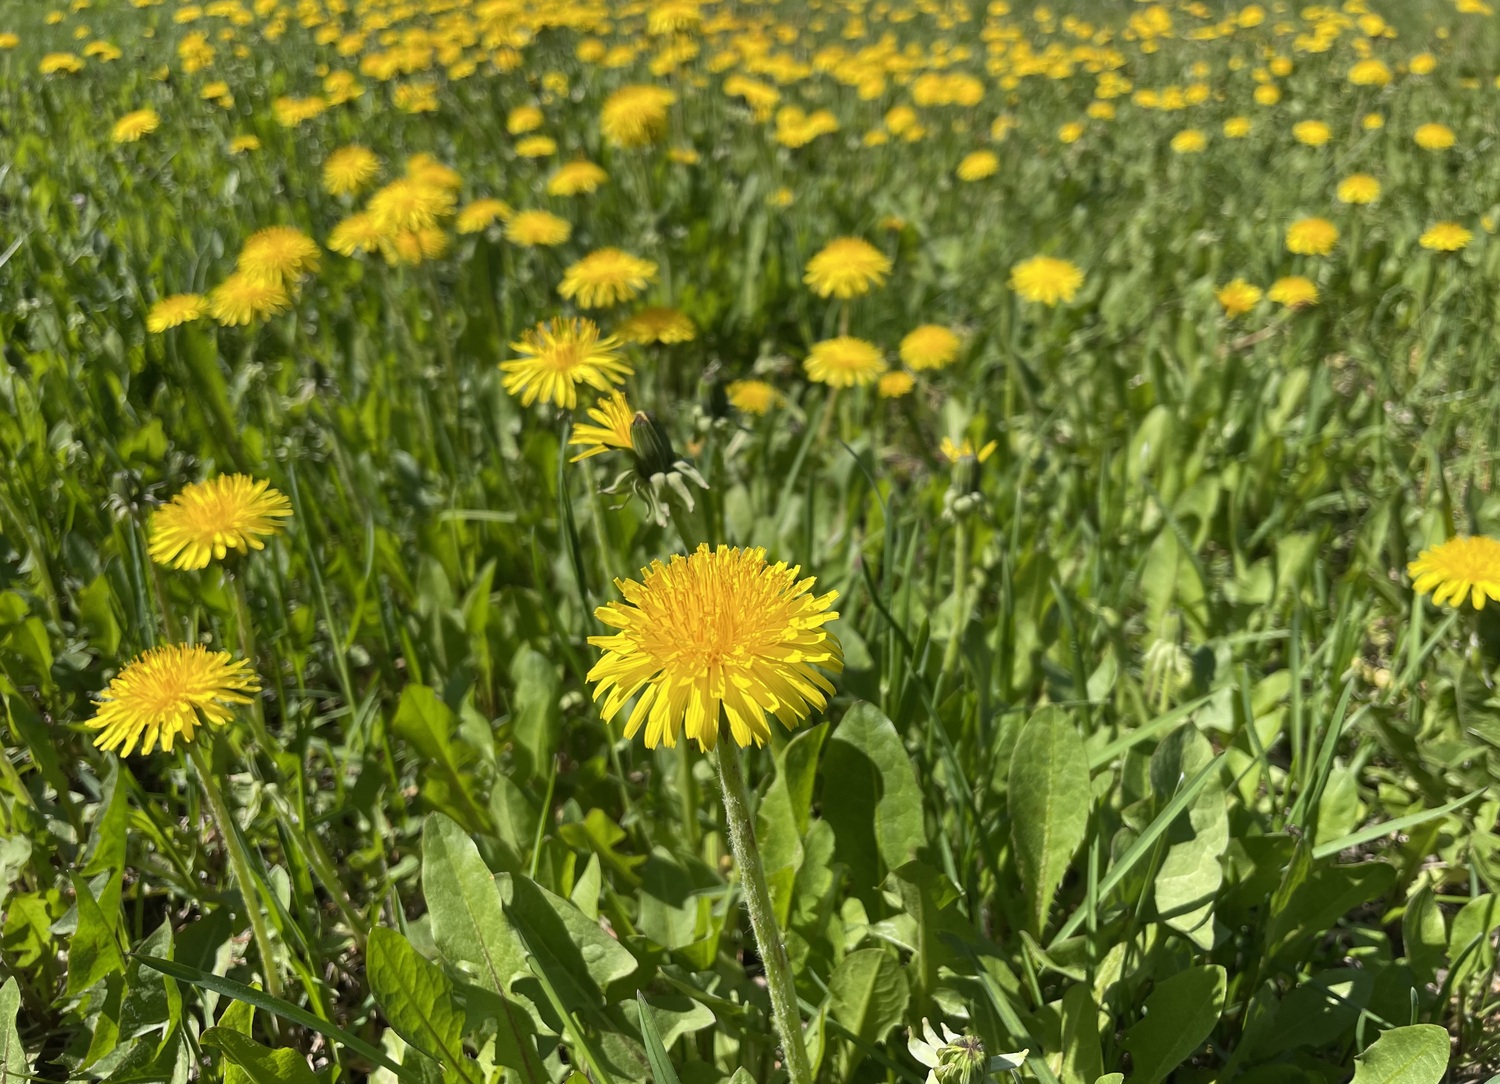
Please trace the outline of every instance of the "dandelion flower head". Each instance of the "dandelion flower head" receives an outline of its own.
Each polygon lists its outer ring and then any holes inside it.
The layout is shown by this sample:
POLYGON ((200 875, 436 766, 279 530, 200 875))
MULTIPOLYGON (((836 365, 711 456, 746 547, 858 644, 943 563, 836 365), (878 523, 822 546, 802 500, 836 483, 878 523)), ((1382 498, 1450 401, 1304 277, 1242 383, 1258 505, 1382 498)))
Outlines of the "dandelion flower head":
POLYGON ((891 261, 877 249, 861 238, 843 237, 831 241, 808 261, 804 281, 819 297, 834 297, 845 300, 866 294, 872 288, 883 284, 892 267, 891 261))
POLYGON ((209 313, 220 324, 226 326, 243 326, 283 311, 290 305, 291 299, 284 286, 237 270, 209 293, 209 313))
POLYGON ((148 754, 159 744, 163 751, 170 751, 179 735, 184 742, 192 742, 196 727, 205 723, 222 726, 231 721, 236 706, 250 703, 260 688, 247 660, 235 660, 226 652, 211 652, 202 645, 166 645, 145 651, 121 670, 97 698, 98 711, 86 725, 100 732, 93 744, 104 750, 118 750, 121 756, 129 756, 139 743, 142 754, 148 754))
POLYGON ((362 190, 379 173, 379 159, 371 149, 358 145, 349 145, 333 151, 325 160, 322 171, 322 183, 325 191, 334 196, 353 195, 362 190))
POLYGON ((1009 284, 1024 300, 1054 306, 1061 302, 1071 302, 1083 283, 1083 271, 1068 260, 1037 255, 1013 266, 1009 284))
POLYGON ((147 328, 150 333, 160 333, 188 322, 201 318, 207 311, 206 300, 199 294, 178 294, 161 299, 153 305, 147 316, 147 328))
POLYGON ((957 358, 960 347, 959 337, 950 328, 935 324, 926 324, 916 328, 902 338, 898 350, 901 361, 915 371, 921 371, 942 368, 950 364, 957 358))
POLYGON ((653 142, 665 132, 668 110, 677 99, 677 94, 669 89, 653 85, 629 85, 612 92, 603 104, 600 121, 600 128, 607 141, 616 147, 627 148, 644 146, 653 142))
POLYGON ((127 113, 116 122, 112 130, 112 138, 115 143, 136 142, 145 135, 156 130, 160 124, 160 118, 155 110, 147 108, 127 113))
POLYGON ((546 246, 555 246, 566 242, 572 234, 572 226, 567 220, 543 210, 529 210, 516 213, 508 220, 504 231, 507 239, 523 247, 546 246))
POLYGON ((1475 609, 1483 609, 1488 600, 1500 601, 1500 541, 1486 536, 1456 537, 1422 552, 1407 566, 1417 593, 1432 595, 1433 603, 1459 605, 1468 597, 1475 609))
POLYGON ((577 424, 572 428, 570 444, 584 447, 584 451, 572 457, 570 461, 575 462, 601 454, 613 449, 632 450, 632 428, 636 413, 621 392, 615 390, 606 396, 601 396, 586 415, 594 422, 577 424))
POLYGON ((317 271, 320 261, 320 249, 314 240, 295 228, 287 226, 276 226, 258 231, 250 236, 243 246, 236 265, 238 271, 259 282, 284 287, 294 283, 304 275, 317 271))
POLYGON ((1472 241, 1473 232, 1457 222, 1445 221, 1435 224, 1426 230, 1419 238, 1420 247, 1434 251, 1449 252, 1458 251, 1464 248, 1472 241))
POLYGON ((1317 304, 1319 296, 1317 285, 1305 276, 1288 276, 1277 280, 1268 288, 1266 295, 1269 300, 1289 308, 1298 308, 1317 304))
POLYGON ((1262 298, 1263 290, 1241 278, 1236 278, 1216 291, 1216 297, 1225 314, 1232 318, 1249 312, 1262 298))
POLYGON ((223 560, 232 549, 242 554, 265 548, 263 539, 279 533, 293 509, 285 496, 265 482, 242 474, 229 474, 190 484, 152 515, 148 553, 155 562, 179 569, 202 569, 213 560, 223 560))
POLYGON ((577 406, 577 385, 583 383, 602 392, 610 392, 633 371, 618 353, 619 342, 613 337, 601 337, 597 327, 590 319, 555 319, 523 333, 520 340, 510 346, 522 356, 500 363, 500 369, 506 374, 502 384, 509 394, 520 397, 524 407, 539 400, 569 409, 577 406))
POLYGON ((696 327, 689 317, 677 309, 665 306, 653 306, 638 310, 618 328, 618 336, 626 341, 642 345, 657 343, 665 345, 692 341, 696 336, 696 327))
POLYGON ((1306 255, 1327 255, 1333 251, 1338 239, 1339 231, 1333 223, 1323 218, 1311 217, 1298 220, 1288 227, 1286 235, 1286 247, 1291 253, 1306 255))
POLYGON ((768 382, 756 379, 732 381, 726 388, 726 393, 730 403, 735 409, 758 416, 763 416, 783 401, 779 392, 768 382))
POLYGON ((559 294, 586 309, 607 307, 636 298, 656 276, 658 264, 615 248, 604 248, 593 251, 565 269, 563 280, 558 289, 559 294))
POLYGON ((1367 205, 1379 198, 1382 188, 1378 179, 1368 174, 1359 173, 1351 175, 1340 181, 1336 191, 1336 198, 1343 203, 1353 205, 1367 205))
POLYGON ((871 342, 848 336, 842 336, 818 342, 812 346, 803 365, 809 379, 837 388, 844 388, 867 385, 874 382, 888 367, 880 350, 871 342))

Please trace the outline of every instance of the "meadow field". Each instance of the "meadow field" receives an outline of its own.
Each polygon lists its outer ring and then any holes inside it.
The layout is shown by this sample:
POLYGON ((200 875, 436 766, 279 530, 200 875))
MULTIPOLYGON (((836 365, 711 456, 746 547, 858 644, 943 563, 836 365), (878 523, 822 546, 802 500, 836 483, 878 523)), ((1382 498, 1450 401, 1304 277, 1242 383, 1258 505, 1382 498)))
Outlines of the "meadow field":
POLYGON ((1344 0, 1343 4, 917 0, 0 0, 0 1082, 379 1084, 1478 1084, 1500 1080, 1500 237, 1500 17, 1492 0, 1344 0))

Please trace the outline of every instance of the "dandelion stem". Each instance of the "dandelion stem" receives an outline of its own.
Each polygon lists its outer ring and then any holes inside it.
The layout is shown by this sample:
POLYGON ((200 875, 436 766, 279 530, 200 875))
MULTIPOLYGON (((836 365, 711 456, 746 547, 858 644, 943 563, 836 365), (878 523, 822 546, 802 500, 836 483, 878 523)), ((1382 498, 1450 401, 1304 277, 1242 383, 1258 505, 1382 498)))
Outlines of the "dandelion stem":
POLYGON ((729 839, 744 890, 752 928, 763 964, 771 1001, 774 1022, 781 1040, 790 1084, 812 1084, 812 1074, 804 1042, 796 992, 784 943, 775 916, 759 852, 738 751, 727 733, 722 736, 716 759, 725 809, 729 839))
POLYGON ((260 956, 267 993, 274 997, 281 996, 280 976, 262 911, 258 881, 252 876, 249 858, 238 830, 214 778, 214 772, 203 749, 202 740, 187 743, 187 750, 197 772, 205 796, 220 833, 224 837, 229 855, 232 874, 239 887, 249 918, 254 939, 260 956))
POLYGON ((969 542, 965 518, 959 517, 954 528, 954 602, 953 625, 944 653, 942 664, 935 690, 934 702, 939 703, 948 686, 957 663, 960 649, 968 620, 967 604, 969 591, 969 542))

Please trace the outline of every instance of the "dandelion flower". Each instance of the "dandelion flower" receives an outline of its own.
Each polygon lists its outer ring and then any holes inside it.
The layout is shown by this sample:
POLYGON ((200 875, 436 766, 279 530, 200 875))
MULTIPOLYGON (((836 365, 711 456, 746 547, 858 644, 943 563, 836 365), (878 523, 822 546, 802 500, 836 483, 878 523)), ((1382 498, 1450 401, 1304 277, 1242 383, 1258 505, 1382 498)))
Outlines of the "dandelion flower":
POLYGON ((334 196, 354 195, 360 191, 375 177, 379 170, 379 159, 371 149, 357 145, 349 145, 334 151, 325 160, 322 172, 322 183, 325 191, 334 196))
POLYGON ((1242 139, 1248 137, 1252 129, 1252 123, 1248 117, 1236 116, 1226 120, 1221 128, 1226 138, 1235 139, 1242 139))
POLYGON ((570 444, 585 447, 584 451, 569 460, 575 462, 601 454, 613 449, 633 450, 632 429, 636 413, 629 405, 623 393, 615 391, 598 399, 596 405, 588 411, 588 415, 596 424, 579 424, 572 427, 570 444))
POLYGON ((738 410, 761 417, 783 402, 783 396, 770 384, 762 380, 750 379, 730 382, 725 389, 730 403, 738 410))
POLYGON ((607 173, 600 167, 592 162, 580 160, 568 163, 558 168, 547 183, 547 191, 549 195, 563 197, 592 193, 609 179, 607 173))
POLYGON ((618 342, 613 336, 601 338, 597 326, 587 318, 554 319, 523 333, 521 339, 510 346, 523 356, 500 363, 500 369, 507 374, 501 383, 509 394, 520 397, 523 407, 539 400, 572 410, 577 404, 576 386, 582 382, 602 392, 609 392, 633 371, 617 352, 618 342))
POLYGON ((206 300, 199 294, 177 294, 157 301, 152 307, 147 316, 147 330, 152 333, 160 333, 185 323, 201 318, 207 311, 206 300))
POLYGON ((1076 142, 1085 134, 1086 126, 1081 122, 1074 121, 1063 125, 1058 131, 1058 140, 1065 144, 1071 144, 1076 142))
POLYGON ((616 580, 624 601, 599 606, 594 615, 616 633, 588 638, 604 654, 587 675, 606 720, 615 717, 631 698, 640 695, 625 724, 625 735, 632 738, 644 725, 646 747, 675 746, 681 732, 705 750, 715 747, 723 718, 736 745, 761 745, 771 736, 767 716, 774 715, 789 729, 823 707, 835 690, 823 671, 840 672, 843 664, 841 645, 824 627, 838 616, 830 608, 838 593, 813 595, 814 578, 799 579, 800 567, 766 563, 765 550, 702 545, 691 556, 674 555, 666 565, 658 561, 642 571, 642 580, 616 580))
POLYGON ((515 145, 516 154, 523 158, 537 158, 546 157, 555 153, 557 149, 556 141, 549 136, 541 135, 532 135, 519 140, 515 145))
POLYGON ((1216 296, 1226 315, 1232 318, 1248 312, 1259 302, 1263 294, 1261 289, 1241 278, 1236 278, 1215 292, 1216 296))
POLYGON ((655 263, 614 248, 605 248, 591 252, 567 268, 557 292, 566 299, 573 300, 583 309, 602 308, 633 299, 656 277, 657 267, 655 263))
POLYGON ((209 293, 209 313, 219 323, 226 326, 242 326, 278 313, 288 307, 291 299, 284 287, 237 270, 209 293))
POLYGON ((1177 154, 1194 154, 1203 152, 1207 146, 1207 138, 1200 129, 1190 128, 1178 132, 1171 140, 1170 149, 1177 154))
POLYGON ((407 160, 405 168, 405 177, 414 183, 436 187, 455 193, 462 187, 462 177, 456 170, 442 163, 428 153, 422 152, 410 156, 407 160))
POLYGON ((1433 151, 1450 149, 1455 143, 1455 135, 1451 128, 1441 123, 1427 123, 1418 127, 1414 133, 1414 140, 1420 148, 1433 151))
POLYGON ((1317 120, 1306 120, 1297 123, 1293 128, 1293 136, 1299 142, 1310 147, 1320 147, 1328 143, 1332 135, 1331 127, 1324 122, 1317 120))
POLYGON ((915 385, 915 379, 910 373, 903 370, 894 370, 881 375, 877 382, 877 393, 879 397, 890 399, 899 398, 906 395, 912 391, 915 385))
POLYGON ((313 239, 293 227, 277 226, 261 230, 251 235, 246 241, 237 260, 237 270, 256 281, 283 287, 295 282, 304 275, 317 272, 320 262, 320 249, 313 239))
POLYGON ((898 352, 902 361, 913 370, 920 371, 943 368, 957 358, 960 346, 959 337, 949 328, 934 324, 926 324, 918 327, 904 336, 899 345, 898 352))
POLYGON ((516 212, 502 200, 491 198, 482 198, 469 203, 459 210, 456 221, 456 229, 461 235, 482 232, 497 221, 509 220, 516 212))
POLYGON ((1025 301, 1040 302, 1048 306, 1055 306, 1060 302, 1071 302, 1084 281, 1083 272, 1069 260, 1037 255, 1013 266, 1009 284, 1025 301))
POLYGON ((1358 61, 1350 68, 1347 79, 1354 86, 1375 86, 1382 87, 1388 85, 1392 79, 1391 69, 1382 61, 1373 57, 1358 61))
POLYGON ((1263 106, 1274 106, 1281 100, 1281 92, 1279 88, 1270 84, 1257 85, 1253 93, 1253 98, 1256 103, 1263 106))
POLYGON ((1362 119, 1361 123, 1364 130, 1370 131, 1383 129, 1385 122, 1383 115, 1376 113, 1368 113, 1362 119))
POLYGON ((258 151, 261 147, 261 142, 255 135, 239 135, 230 141, 229 148, 231 154, 240 154, 258 151))
POLYGON ((1433 225, 1420 236, 1419 243, 1423 248, 1435 251, 1451 252, 1463 249, 1470 243, 1473 237, 1473 232, 1456 222, 1444 221, 1433 225))
POLYGON ((973 182, 987 178, 996 174, 999 168, 999 159, 995 153, 987 150, 980 150, 968 154, 959 164, 956 171, 957 178, 965 182, 973 182))
POLYGON ((1297 308, 1314 305, 1318 302, 1319 295, 1317 287, 1311 280, 1303 276, 1288 276, 1276 280, 1267 291, 1268 299, 1289 308, 1297 308))
POLYGON ((84 66, 84 61, 76 55, 71 53, 51 53, 43 56, 38 66, 39 72, 44 75, 59 74, 71 74, 80 71, 84 66))
POLYGON ((1286 235, 1286 248, 1294 254, 1323 256, 1331 253, 1337 242, 1339 234, 1337 227, 1326 219, 1314 217, 1297 220, 1288 227, 1286 235))
POLYGON ((845 300, 868 293, 871 287, 882 286, 893 264, 884 254, 864 240, 852 237, 842 237, 831 241, 809 260, 803 280, 820 297, 834 297, 845 300))
POLYGON ((230 550, 242 553, 265 548, 262 539, 281 532, 282 520, 293 514, 288 499, 266 482, 241 474, 228 474, 188 485, 152 516, 148 552, 155 562, 179 569, 202 569, 213 560, 223 560, 230 550))
POLYGON ((1422 53, 1412 58, 1407 66, 1413 75, 1426 75, 1434 71, 1437 65, 1437 59, 1430 53, 1422 53))
POLYGON ((171 751, 178 734, 184 742, 192 742, 196 728, 205 723, 223 726, 231 721, 236 706, 250 703, 260 688, 247 660, 235 660, 228 652, 211 652, 202 645, 166 645, 147 650, 122 669, 97 698, 98 711, 86 725, 100 731, 93 744, 104 750, 118 750, 121 756, 130 756, 139 742, 142 754, 149 754, 159 743, 162 751, 171 751))
POLYGON ((526 247, 559 245, 567 241, 571 235, 572 227, 568 221, 546 211, 533 210, 519 212, 513 215, 505 225, 505 237, 512 242, 526 247))
POLYGON ((1336 191, 1336 198, 1343 203, 1353 205, 1367 205, 1379 198, 1381 191, 1380 182, 1372 175, 1360 173, 1351 175, 1340 182, 1336 191))
POLYGON ((328 248, 345 256, 351 256, 361 252, 375 251, 387 237, 386 231, 380 227, 369 212, 360 212, 349 216, 337 224, 329 235, 328 248))
POLYGON ((669 89, 652 85, 629 85, 617 89, 606 100, 602 108, 600 123, 601 132, 612 145, 623 148, 641 147, 652 143, 665 132, 668 108, 677 100, 677 95, 669 89))
POLYGON ((1476 610, 1484 608, 1487 600, 1500 601, 1500 541, 1484 536, 1457 537, 1420 553, 1417 559, 1408 565, 1408 573, 1413 577, 1413 587, 1419 594, 1430 594, 1435 605, 1461 604, 1467 595, 1476 610))
POLYGON ((671 344, 692 341, 696 336, 696 329, 691 319, 677 309, 664 306, 656 306, 642 309, 634 314, 619 327, 617 335, 625 341, 645 345, 654 343, 671 344))
POLYGON ((509 135, 521 135, 535 130, 541 127, 544 121, 544 116, 540 108, 531 104, 514 107, 507 115, 506 128, 509 135))
POLYGON ((145 135, 156 130, 160 124, 160 117, 155 110, 147 108, 127 113, 116 122, 112 130, 112 138, 115 143, 123 143, 136 142, 145 135))
POLYGON ((837 388, 864 386, 874 382, 888 367, 878 347, 868 342, 848 335, 814 343, 803 365, 810 380, 837 388))
POLYGON ((367 206, 368 211, 382 228, 392 233, 416 231, 434 226, 439 220, 452 214, 456 200, 451 188, 402 177, 381 188, 371 196, 367 206))
POLYGON ((998 442, 994 439, 977 448, 967 436, 958 445, 946 435, 942 440, 940 449, 944 457, 951 463, 956 464, 965 459, 970 458, 982 463, 992 456, 998 446, 998 442))

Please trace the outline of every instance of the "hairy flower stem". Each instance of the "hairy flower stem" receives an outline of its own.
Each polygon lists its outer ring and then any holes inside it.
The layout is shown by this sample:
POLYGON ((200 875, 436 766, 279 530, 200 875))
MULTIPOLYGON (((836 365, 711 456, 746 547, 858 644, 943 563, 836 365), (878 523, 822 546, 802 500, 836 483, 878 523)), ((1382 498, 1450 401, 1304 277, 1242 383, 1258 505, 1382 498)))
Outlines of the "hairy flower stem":
POLYGON ((763 964, 776 1028, 781 1039, 790 1084, 812 1084, 812 1075, 802 1033, 802 1027, 790 965, 776 920, 759 852, 738 752, 729 736, 724 733, 716 757, 730 842, 744 891, 752 928, 763 964))
POLYGON ((214 778, 213 770, 203 749, 202 740, 187 743, 188 754, 197 772, 202 789, 218 828, 227 845, 232 874, 238 885, 250 920, 252 932, 260 956, 266 991, 274 997, 281 997, 280 976, 262 911, 259 884, 252 876, 249 859, 237 828, 214 778))

